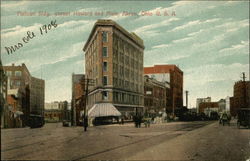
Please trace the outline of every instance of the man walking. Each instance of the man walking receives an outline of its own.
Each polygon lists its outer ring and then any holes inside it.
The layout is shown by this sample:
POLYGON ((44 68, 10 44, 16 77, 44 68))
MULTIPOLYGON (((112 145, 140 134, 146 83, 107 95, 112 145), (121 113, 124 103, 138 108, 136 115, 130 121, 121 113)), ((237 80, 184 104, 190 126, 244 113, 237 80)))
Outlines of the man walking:
POLYGON ((88 117, 85 117, 83 120, 84 131, 87 131, 88 123, 88 117))

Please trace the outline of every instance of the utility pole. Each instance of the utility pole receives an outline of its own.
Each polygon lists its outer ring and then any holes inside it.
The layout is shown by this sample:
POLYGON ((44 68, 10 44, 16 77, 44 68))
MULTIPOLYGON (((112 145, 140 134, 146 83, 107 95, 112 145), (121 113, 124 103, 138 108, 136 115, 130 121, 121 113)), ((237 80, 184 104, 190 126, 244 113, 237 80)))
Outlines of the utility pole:
POLYGON ((87 107, 85 106, 87 106, 88 94, 88 88, 89 86, 93 86, 95 82, 94 81, 93 79, 83 78, 81 81, 81 86, 84 93, 85 90, 85 94, 82 94, 81 101, 81 105, 83 105, 83 101, 85 102, 84 105, 83 123, 84 127, 84 131, 87 131, 88 123, 87 111, 87 107), (86 91, 85 89, 86 87, 86 91))
POLYGON ((186 90, 185 92, 186 94, 186 108, 188 108, 188 95, 189 91, 186 90))

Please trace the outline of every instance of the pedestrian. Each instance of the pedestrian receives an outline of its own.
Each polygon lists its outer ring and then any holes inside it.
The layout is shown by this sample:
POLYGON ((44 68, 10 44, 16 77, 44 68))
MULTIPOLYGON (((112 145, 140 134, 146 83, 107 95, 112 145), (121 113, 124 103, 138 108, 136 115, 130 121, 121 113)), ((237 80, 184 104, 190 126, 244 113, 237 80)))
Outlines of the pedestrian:
POLYGON ((135 127, 138 128, 138 116, 136 114, 134 117, 135 127))
POLYGON ((87 131, 88 123, 88 117, 85 117, 83 123, 84 127, 84 131, 87 131))
POLYGON ((122 116, 121 121, 122 126, 124 123, 124 118, 122 116))
POLYGON ((140 114, 138 117, 138 123, 139 129, 141 127, 142 117, 140 114))

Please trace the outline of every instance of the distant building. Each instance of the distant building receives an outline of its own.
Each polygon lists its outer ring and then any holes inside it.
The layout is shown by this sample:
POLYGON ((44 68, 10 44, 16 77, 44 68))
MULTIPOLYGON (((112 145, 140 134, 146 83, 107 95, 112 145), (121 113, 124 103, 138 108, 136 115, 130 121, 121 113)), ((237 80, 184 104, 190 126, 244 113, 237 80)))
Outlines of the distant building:
POLYGON ((218 102, 201 102, 199 105, 199 113, 204 113, 208 116, 210 116, 210 113, 213 112, 217 112, 217 114, 219 110, 219 106, 218 102))
POLYGON ((240 108, 250 108, 250 81, 239 81, 234 84, 234 93, 233 98, 230 99, 232 106, 230 106, 230 111, 231 115, 236 116, 237 114, 237 110, 240 108))
POLYGON ((226 102, 226 106, 225 110, 226 112, 230 112, 230 97, 228 95, 225 100, 226 102))
POLYGON ((57 122, 61 122, 63 119, 63 111, 58 109, 45 109, 44 113, 45 121, 45 122, 49 123, 52 122, 50 123, 57 122))
POLYGON ((206 97, 208 98, 197 98, 196 103, 197 112, 198 114, 200 110, 199 109, 200 103, 205 102, 211 102, 211 97, 206 97))
POLYGON ((50 103, 45 103, 45 112, 44 117, 45 115, 45 121, 48 122, 59 122, 65 120, 70 120, 70 110, 68 108, 68 103, 67 101, 63 101, 57 102, 59 101, 55 101, 50 103))
POLYGON ((220 112, 226 112, 226 99, 220 99, 218 102, 219 109, 217 110, 220 112))
POLYGON ((161 112, 163 112, 162 113, 166 111, 166 91, 167 87, 166 83, 160 82, 152 78, 148 78, 150 77, 146 75, 145 77, 144 75, 144 101, 145 113, 148 114, 155 114, 161 112))
POLYGON ((166 104, 167 108, 166 112, 170 113, 171 112, 175 109, 182 108, 183 106, 183 72, 175 65, 155 65, 152 67, 144 67, 144 75, 148 75, 148 76, 157 80, 157 81, 164 82, 168 82, 169 84, 170 92, 167 91, 166 100, 166 104))
POLYGON ((72 121, 72 125, 81 125, 82 121, 82 117, 81 114, 84 109, 85 103, 85 86, 83 82, 84 78, 85 80, 85 75, 83 74, 72 74, 72 92, 71 109, 72 121))
POLYGON ((237 110, 238 109, 234 108, 235 107, 234 104, 234 97, 230 97, 230 113, 232 116, 236 116, 237 114, 237 110))
POLYGON ((46 109, 51 110, 62 110, 60 106, 60 102, 56 101, 48 103, 46 101, 45 106, 45 110, 48 110, 46 109))
POLYGON ((111 20, 97 20, 84 47, 86 66, 85 64, 86 77, 95 80, 95 85, 89 87, 88 101, 87 105, 89 109, 95 108, 106 116, 115 115, 120 115, 120 113, 125 116, 129 117, 137 113, 143 113, 144 102, 143 67, 143 62, 144 48, 143 40, 134 33, 130 33, 115 22, 111 20))

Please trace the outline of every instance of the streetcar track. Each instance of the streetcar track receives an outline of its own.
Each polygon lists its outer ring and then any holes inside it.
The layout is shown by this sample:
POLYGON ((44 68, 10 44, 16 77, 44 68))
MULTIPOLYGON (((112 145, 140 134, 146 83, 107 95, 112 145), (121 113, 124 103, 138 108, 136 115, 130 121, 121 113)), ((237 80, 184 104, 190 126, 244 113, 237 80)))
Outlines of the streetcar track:
MULTIPOLYGON (((79 137, 82 133, 83 132, 79 132, 79 135, 76 136, 67 140, 56 143, 58 144, 51 145, 44 147, 45 149, 52 148, 57 146, 61 146, 60 145, 67 142, 68 143, 72 141, 73 140, 74 140, 79 137)), ((15 157, 7 158, 4 159, 13 159, 21 157, 28 155, 33 154, 38 151, 31 151, 17 155, 15 157)), ((36 144, 40 144, 43 143, 44 146, 44 142, 44 141, 41 141, 36 143, 36 144)), ((57 138, 59 137, 55 137, 53 138, 57 138)), ((47 142, 49 141, 45 141, 46 142, 47 142)))
MULTIPOLYGON (((74 161, 83 159, 94 156, 100 154, 116 150, 120 148, 126 147, 132 145, 143 142, 143 141, 147 141, 153 138, 165 135, 167 134, 165 133, 157 135, 156 135, 146 138, 135 141, 131 143, 126 144, 117 146, 115 147, 110 148, 97 152, 91 154, 83 155, 79 157, 73 159, 69 159, 73 161, 74 161)), ((201 127, 206 126, 210 123, 206 124, 202 126, 195 126, 194 125, 193 130, 195 130, 201 127)), ((180 135, 183 135, 181 134, 171 134, 175 136, 173 137, 176 137, 180 135)), ((181 131, 180 129, 186 129, 191 127, 187 127, 185 128, 180 128, 179 130, 176 131, 181 131)))
MULTIPOLYGON (((145 141, 149 140, 153 138, 161 136, 167 134, 165 133, 157 135, 156 135, 142 139, 135 141, 131 143, 126 144, 117 146, 115 147, 100 151, 101 152, 96 152, 91 154, 83 155, 74 159, 70 159, 73 160, 77 160, 82 159, 100 154, 118 149, 124 147, 145 141)), ((50 145, 43 148, 48 149, 54 147, 59 146, 64 143, 68 143, 76 139, 81 135, 84 133, 81 131, 77 132, 79 133, 78 135, 67 140, 59 142, 56 144, 50 145)), ((49 142, 51 140, 46 139, 45 141, 41 141, 25 145, 17 147, 15 147, 3 150, 1 153, 3 152, 7 152, 12 150, 24 148, 29 146, 43 143, 43 146, 45 142, 49 142)), ((191 131, 197 129, 201 127, 206 126, 211 123, 207 123, 205 124, 191 125, 187 127, 183 128, 184 127, 177 128, 179 129, 174 129, 174 131, 182 131, 185 129, 189 129, 187 128, 193 127, 193 129, 191 130, 185 130, 187 131, 191 131)), ((38 151, 28 151, 30 152, 20 154, 10 158, 4 158, 7 159, 13 159, 36 153, 38 151)), ((98 130, 102 131, 106 129, 107 128, 102 127, 98 127, 98 130)), ((171 134, 177 136, 183 134, 171 134)), ((55 138, 59 138, 57 137, 52 137, 55 138)))

